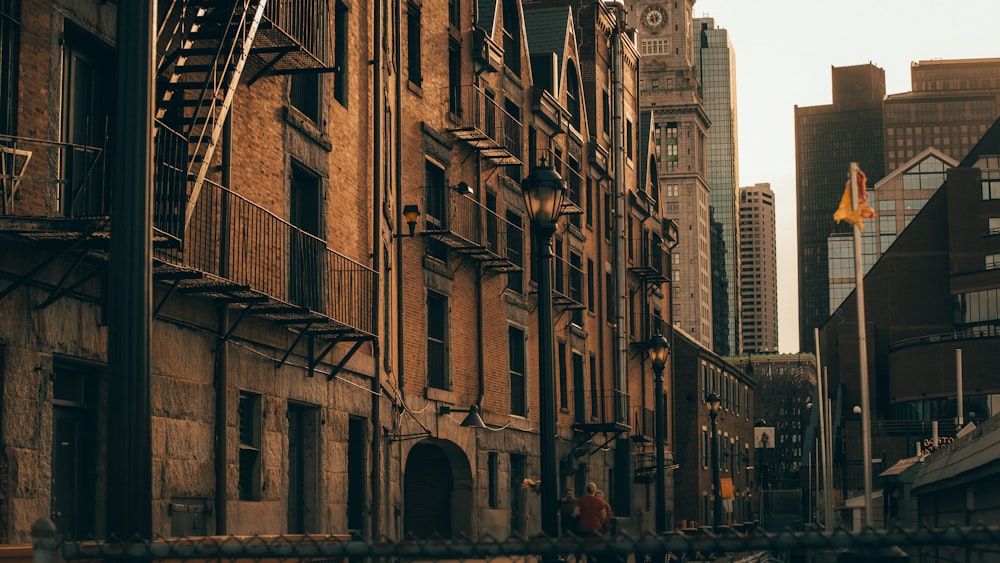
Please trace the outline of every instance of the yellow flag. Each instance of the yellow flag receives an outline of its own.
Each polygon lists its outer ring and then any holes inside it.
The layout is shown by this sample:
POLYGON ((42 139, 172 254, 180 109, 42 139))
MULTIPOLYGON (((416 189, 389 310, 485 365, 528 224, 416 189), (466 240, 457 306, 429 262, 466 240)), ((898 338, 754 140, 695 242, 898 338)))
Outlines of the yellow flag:
POLYGON ((849 179, 846 183, 845 188, 838 208, 833 216, 835 222, 846 221, 856 226, 862 231, 864 228, 864 218, 874 218, 876 215, 874 211, 867 203, 866 175, 858 168, 857 181, 857 196, 858 206, 852 209, 851 204, 851 183, 849 179))

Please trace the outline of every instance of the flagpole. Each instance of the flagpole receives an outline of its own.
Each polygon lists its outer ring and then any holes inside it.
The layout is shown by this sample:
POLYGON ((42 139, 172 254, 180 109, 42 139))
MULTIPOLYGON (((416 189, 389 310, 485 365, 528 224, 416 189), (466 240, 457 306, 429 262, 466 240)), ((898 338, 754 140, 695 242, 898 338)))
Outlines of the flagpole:
POLYGON ((824 526, 826 531, 832 531, 832 490, 828 469, 833 463, 831 451, 827 446, 827 441, 830 436, 831 429, 828 424, 827 411, 829 407, 827 401, 828 383, 825 371, 821 364, 820 345, 820 335, 819 328, 814 328, 814 335, 816 355, 818 393, 817 393, 820 440, 819 464, 822 475, 824 506, 824 526))
MULTIPOLYGON (((871 450, 871 418, 868 376, 866 330, 863 281, 864 277, 861 232, 862 219, 853 228, 856 287, 856 296, 858 331, 859 361, 859 372, 861 392, 861 413, 863 456, 864 496, 865 502, 865 524, 869 527, 873 527, 873 516, 871 450)), ((859 168, 857 162, 851 162, 850 167, 850 176, 852 209, 858 209, 858 176, 859 168)))

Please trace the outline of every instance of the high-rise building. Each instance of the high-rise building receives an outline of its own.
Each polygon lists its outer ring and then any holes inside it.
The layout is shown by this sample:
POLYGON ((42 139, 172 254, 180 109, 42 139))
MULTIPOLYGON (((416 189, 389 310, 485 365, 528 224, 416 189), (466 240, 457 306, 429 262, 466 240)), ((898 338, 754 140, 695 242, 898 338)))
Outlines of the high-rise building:
MULTIPOLYGON (((885 139, 886 177, 877 182, 869 182, 871 202, 879 217, 863 233, 863 266, 866 270, 872 266, 944 181, 945 171, 972 148, 1000 113, 1000 58, 984 59, 919 61, 911 64, 911 91, 887 96, 883 104, 885 139)), ((848 232, 837 232, 830 235, 827 246, 830 314, 855 287, 852 235, 848 232)))
POLYGON ((850 162, 858 162, 867 175, 870 184, 877 182, 885 174, 882 103, 885 93, 884 70, 870 63, 862 65, 832 68, 832 104, 807 107, 795 107, 797 226, 798 246, 799 350, 814 351, 813 331, 829 318, 827 254, 827 240, 831 233, 850 233, 850 224, 833 222, 832 215, 842 194, 850 162))
POLYGON ((886 173, 895 170, 929 146, 956 160, 963 157, 985 133, 1000 113, 1000 58, 984 59, 942 60, 917 61, 911 64, 911 92, 888 95, 884 103, 885 127, 886 173))
POLYGON ((703 104, 711 124, 708 133, 707 178, 710 188, 710 221, 712 225, 711 255, 713 279, 712 297, 713 341, 714 350, 721 355, 740 354, 741 335, 740 258, 737 203, 738 195, 738 144, 735 54, 727 30, 715 26, 714 18, 694 18, 694 24, 693 50, 703 104))
POLYGON ((742 324, 742 349, 747 354, 773 353, 778 351, 778 320, 776 238, 776 227, 774 194, 768 183, 758 183, 753 186, 740 188, 739 220, 740 282, 742 324))
POLYGON ((637 19, 639 53, 642 63, 639 68, 640 88, 640 107, 653 115, 653 138, 659 184, 664 204, 664 214, 678 223, 679 242, 673 253, 673 323, 707 348, 713 345, 711 237, 709 217, 710 191, 707 176, 709 119, 702 102, 693 49, 692 13, 694 1, 664 2, 642 0, 629 2, 629 10, 637 19))

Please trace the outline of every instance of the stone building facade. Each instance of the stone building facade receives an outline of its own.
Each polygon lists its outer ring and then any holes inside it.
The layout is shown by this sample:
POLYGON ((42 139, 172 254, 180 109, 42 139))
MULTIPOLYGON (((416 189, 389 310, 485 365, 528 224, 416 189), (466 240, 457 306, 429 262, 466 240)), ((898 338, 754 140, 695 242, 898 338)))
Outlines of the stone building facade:
POLYGON ((356 533, 367 536, 537 533, 540 502, 530 486, 539 472, 538 305, 533 237, 520 182, 539 166, 553 166, 566 182, 568 196, 554 241, 553 288, 560 489, 593 480, 606 489, 623 528, 651 529, 653 412, 672 403, 653 394, 652 371, 644 350, 650 337, 670 327, 670 251, 677 238, 676 224, 664 219, 651 137, 640 137, 636 49, 625 27, 625 9, 596 2, 527 2, 495 0, 432 2, 310 0, 311 11, 288 14, 278 2, 237 1, 231 13, 190 0, 162 1, 156 15, 153 137, 125 136, 111 85, 116 84, 115 51, 127 11, 118 3, 93 0, 23 0, 4 3, 0 149, 4 162, 0 257, 0 482, 0 540, 20 544, 34 519, 50 516, 65 535, 108 534, 110 471, 121 466, 122 445, 110 440, 120 405, 111 386, 123 369, 107 353, 122 337, 108 242, 116 216, 107 203, 122 187, 111 173, 126 142, 151 143, 149 312, 134 320, 149 327, 149 385, 150 460, 136 459, 139 473, 149 467, 151 534, 356 533), (465 428, 458 412, 476 407, 487 428, 465 428))

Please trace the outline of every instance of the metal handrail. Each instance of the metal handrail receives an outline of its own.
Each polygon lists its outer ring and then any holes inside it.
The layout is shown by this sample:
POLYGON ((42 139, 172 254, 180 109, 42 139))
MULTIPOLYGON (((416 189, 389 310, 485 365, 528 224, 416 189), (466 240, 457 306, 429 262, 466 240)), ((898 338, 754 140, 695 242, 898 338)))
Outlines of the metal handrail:
POLYGON ((272 299, 308 309, 354 331, 370 336, 376 333, 371 311, 377 285, 377 273, 372 269, 346 257, 327 247, 325 241, 293 225, 260 206, 214 182, 206 181, 185 234, 184 250, 161 249, 156 253, 159 260, 178 267, 194 269, 247 287, 272 299))
POLYGON ((269 0, 264 10, 264 16, 275 27, 280 29, 299 44, 301 48, 311 54, 320 61, 326 61, 327 31, 328 26, 317 25, 317 21, 327 21, 323 16, 326 10, 327 0, 269 0))
POLYGON ((18 136, 0 135, 0 216, 57 219, 106 217, 110 215, 110 193, 106 170, 105 147, 95 146, 18 136))

